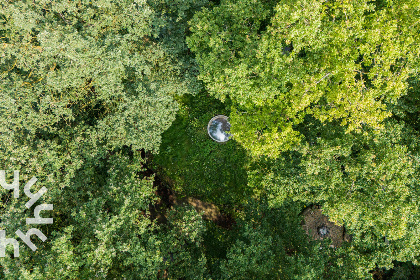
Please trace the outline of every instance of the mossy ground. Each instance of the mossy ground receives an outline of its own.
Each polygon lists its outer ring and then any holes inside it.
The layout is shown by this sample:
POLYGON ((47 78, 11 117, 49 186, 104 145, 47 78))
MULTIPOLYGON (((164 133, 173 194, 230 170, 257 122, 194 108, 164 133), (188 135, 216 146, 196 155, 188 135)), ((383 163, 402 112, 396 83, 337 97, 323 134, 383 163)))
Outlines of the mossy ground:
POLYGON ((233 205, 241 204, 253 191, 247 188, 247 169, 249 158, 246 152, 234 139, 224 143, 217 143, 210 138, 207 132, 207 126, 210 119, 216 115, 229 115, 229 103, 223 103, 209 96, 205 93, 201 93, 195 96, 185 96, 179 100, 180 108, 176 120, 163 136, 159 154, 154 157, 154 165, 159 167, 158 171, 163 178, 167 178, 174 190, 181 196, 191 196, 199 198, 205 201, 214 203, 223 208, 228 208, 232 209, 233 205))

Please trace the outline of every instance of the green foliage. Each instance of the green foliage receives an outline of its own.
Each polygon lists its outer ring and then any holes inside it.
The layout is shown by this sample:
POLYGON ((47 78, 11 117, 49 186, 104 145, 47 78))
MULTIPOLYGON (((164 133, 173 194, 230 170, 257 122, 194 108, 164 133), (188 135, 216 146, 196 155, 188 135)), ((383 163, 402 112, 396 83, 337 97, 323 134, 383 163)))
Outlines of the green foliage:
POLYGON ((309 142, 298 152, 284 152, 276 161, 261 162, 260 174, 254 173, 250 182, 255 185, 261 183, 267 191, 272 205, 280 205, 288 198, 307 203, 318 203, 323 205, 323 211, 337 224, 344 225, 354 236, 351 247, 345 248, 346 259, 355 261, 358 274, 360 278, 369 270, 378 267, 391 268, 394 260, 402 261, 411 260, 417 256, 418 246, 418 225, 419 209, 418 200, 420 160, 418 133, 393 120, 388 120, 385 125, 385 129, 378 132, 367 129, 364 134, 345 134, 344 128, 337 124, 331 123, 324 125, 308 117, 306 122, 299 128, 309 142), (263 170, 268 164, 269 170, 263 170))
MULTIPOLYGON (((49 239, 43 243, 36 239, 37 251, 33 252, 22 245, 19 259, 7 257, 0 259, 1 269, 5 279, 151 279, 166 268, 162 253, 167 246, 170 238, 174 239, 178 233, 169 229, 169 235, 156 234, 164 229, 149 219, 148 207, 156 200, 152 183, 153 179, 142 176, 143 164, 140 149, 157 153, 161 140, 161 133, 170 126, 175 117, 178 105, 174 98, 186 94, 194 94, 201 87, 194 77, 195 63, 188 55, 184 41, 187 17, 205 1, 184 1, 175 3, 171 1, 100 1, 39 1, 29 3, 24 1, 0 1, 0 20, 0 149, 1 169, 7 170, 9 178, 12 170, 20 170, 21 186, 33 176, 39 178, 33 192, 44 186, 49 190, 43 197, 44 203, 52 203, 55 209, 49 213, 55 223, 38 227, 49 239), (177 44, 168 39, 176 29, 177 44)), ((7 200, 8 192, 2 191, 2 228, 6 228, 7 237, 11 237, 17 229, 27 230, 30 225, 24 225, 25 217, 33 217, 33 209, 25 211, 24 198, 7 200)), ((188 255, 182 247, 180 257, 185 263, 189 263, 188 255)))
MULTIPOLYGON (((95 174, 90 177, 85 175, 83 181, 74 180, 70 186, 61 190, 49 188, 48 193, 51 198, 46 201, 54 204, 54 224, 44 226, 39 228, 48 236, 49 242, 42 243, 36 242, 38 248, 35 253, 21 246, 21 254, 19 258, 12 259, 7 257, 0 260, 5 271, 19 271, 20 279, 40 279, 44 277, 66 279, 89 279, 93 278, 104 279, 109 276, 123 275, 129 279, 135 279, 135 275, 142 275, 146 278, 156 274, 157 266, 161 263, 161 259, 156 259, 159 255, 155 248, 158 243, 152 233, 154 226, 146 217, 140 215, 141 209, 145 209, 153 199, 154 195, 150 180, 141 179, 135 172, 140 169, 142 165, 134 164, 127 155, 120 152, 109 157, 105 162, 108 167, 102 172, 94 172, 94 166, 84 165, 82 171, 76 172, 76 176, 81 179, 83 171, 95 174), (99 185, 95 180, 102 180, 99 185), (130 271, 126 268, 134 266, 130 271)), ((23 217, 34 215, 27 210, 24 214, 5 220, 20 223, 23 217)), ((15 279, 15 273, 6 274, 6 279, 15 279)), ((8 204, 3 213, 10 213, 11 208, 8 204)), ((13 228, 7 224, 7 230, 11 235, 13 228)), ((39 181, 44 177, 37 174, 39 181)))
POLYGON ((206 221, 206 231, 203 237, 203 246, 205 250, 205 254, 207 259, 207 263, 208 271, 212 278, 213 279, 222 279, 221 272, 221 263, 226 260, 227 251, 233 244, 236 240, 237 236, 235 231, 217 226, 216 224, 210 221, 206 221))
POLYGON ((346 128, 346 132, 360 131, 363 124, 376 128, 383 128, 381 122, 390 115, 384 101, 395 103, 399 97, 406 93, 408 77, 415 67, 414 58, 418 58, 419 50, 416 43, 419 39, 418 26, 419 8, 416 1, 388 1, 386 6, 363 0, 342 2, 314 0, 297 1, 260 1, 226 0, 212 10, 198 11, 190 23, 192 34, 188 39, 189 46, 196 54, 201 70, 200 78, 204 81, 209 92, 222 101, 229 97, 232 101, 232 128, 237 141, 254 154, 277 157, 279 152, 295 148, 301 138, 294 125, 301 123, 309 113, 323 122, 337 120, 346 128))
POLYGON ((202 243, 205 230, 205 226, 201 217, 192 206, 187 207, 180 207, 170 212, 168 217, 170 229, 169 231, 161 231, 161 237, 162 243, 161 247, 162 252, 165 257, 165 261, 168 271, 169 279, 179 279, 183 278, 190 279, 204 279, 206 272, 206 258, 203 251, 202 243))
POLYGON ((410 126, 417 131, 420 131, 420 119, 419 115, 420 111, 420 76, 418 72, 416 75, 414 75, 408 80, 409 84, 408 94, 399 99, 396 104, 388 104, 394 114, 394 118, 405 123, 410 126))
POLYGON ((33 226, 25 224, 25 219, 33 216, 33 208, 26 210, 23 187, 34 175, 39 180, 30 191, 35 192, 45 186, 48 190, 37 203, 52 203, 55 209, 41 214, 54 219, 54 224, 36 226, 49 238, 45 242, 32 238, 38 249, 34 252, 21 243, 19 258, 12 258, 12 247, 8 246, 6 257, 0 259, 0 279, 372 279, 371 270, 394 269, 384 273, 393 279, 417 278, 419 257, 419 182, 420 174, 419 111, 419 5, 415 0, 339 1, 307 0, 295 1, 185 0, 4 1, 0 2, 0 170, 6 170, 9 182, 14 169, 20 171, 20 199, 15 199, 10 191, 0 189, 1 228, 12 238, 18 228, 25 232, 33 226), (167 209, 165 224, 150 219, 149 207, 158 201, 152 177, 145 177, 143 151, 153 155, 151 166, 181 196, 194 196, 216 204, 235 220, 229 230, 204 219, 192 207, 182 206, 167 209), (301 227, 301 209, 311 203, 318 203, 333 222, 345 225, 353 240, 336 249, 328 247, 330 240, 310 241, 301 227), (218 113, 229 116, 235 138, 223 144, 212 141, 207 134, 207 122, 218 113))
POLYGON ((160 168, 165 177, 170 178, 173 189, 184 195, 200 197, 204 200, 218 204, 234 205, 243 202, 253 193, 247 187, 246 171, 248 159, 246 152, 233 140, 223 143, 217 143, 210 138, 207 132, 207 124, 214 115, 224 114, 228 115, 229 112, 222 103, 208 96, 203 92, 194 97, 184 97, 180 104, 180 108, 177 118, 173 124, 164 134, 159 154, 154 157, 154 163, 160 168))
POLYGON ((355 275, 344 272, 339 266, 337 260, 339 253, 328 247, 328 240, 317 243, 309 240, 301 226, 301 218, 299 213, 303 204, 288 201, 279 207, 270 207, 264 199, 259 201, 251 200, 245 205, 241 216, 238 220, 234 232, 236 239, 228 248, 226 259, 221 261, 221 279, 347 279, 339 277, 346 275, 355 275))
POLYGON ((385 275, 386 279, 396 280, 411 279, 416 279, 420 278, 420 267, 418 266, 413 265, 410 261, 406 263, 396 263, 394 268, 391 270, 386 272, 385 275))
POLYGON ((1 12, 3 33, 2 44, 3 54, 1 58, 1 98, 4 102, 0 111, 6 122, 2 121, 2 129, 15 130, 24 127, 29 135, 38 134, 45 135, 55 141, 60 141, 60 137, 54 139, 56 132, 63 133, 64 127, 70 126, 74 135, 85 133, 91 136, 86 139, 92 145, 99 144, 107 148, 119 147, 123 143, 136 149, 144 148, 156 152, 159 146, 161 133, 168 127, 174 119, 177 105, 172 96, 194 92, 197 87, 192 74, 185 70, 186 65, 177 59, 178 53, 169 51, 175 46, 155 39, 167 24, 144 0, 133 3, 125 1, 114 4, 108 1, 97 1, 90 4, 51 2, 41 2, 36 5, 19 2, 12 4, 5 4, 1 12), (27 24, 25 18, 32 18, 33 24, 27 24))

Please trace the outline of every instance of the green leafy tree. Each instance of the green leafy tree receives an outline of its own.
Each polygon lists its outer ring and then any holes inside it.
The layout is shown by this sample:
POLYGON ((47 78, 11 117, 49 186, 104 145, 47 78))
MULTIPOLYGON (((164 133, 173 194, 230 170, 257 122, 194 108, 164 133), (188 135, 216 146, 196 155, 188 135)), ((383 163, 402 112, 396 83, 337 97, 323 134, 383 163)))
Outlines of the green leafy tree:
MULTIPOLYGON (((158 152, 162 134, 171 124, 178 109, 175 97, 185 94, 193 94, 201 88, 194 76, 197 68, 188 51, 184 40, 188 17, 206 1, 97 1, 36 1, 32 3, 21 1, 0 1, 0 149, 1 170, 7 170, 7 179, 12 180, 13 170, 20 170, 21 186, 35 175, 39 183, 32 189, 34 193, 44 185, 48 190, 42 197, 42 202, 54 205, 54 211, 46 211, 54 220, 54 224, 38 227, 48 238, 45 243, 32 239, 38 248, 36 253, 21 245, 20 257, 14 259, 10 245, 6 257, 0 259, 2 279, 147 279, 153 279, 167 267, 162 253, 168 241, 177 237, 158 234, 163 228, 149 217, 149 206, 157 200, 152 185, 153 179, 143 176, 144 164, 140 150, 158 152)), ((15 200, 8 191, 2 190, 1 227, 9 238, 18 229, 27 230, 29 225, 24 224, 25 218, 33 217, 33 208, 26 210, 24 195, 15 200)), ((181 258, 186 262, 188 254, 182 253, 181 258)), ((169 233, 178 234, 169 228, 169 233)))
POLYGON ((204 222, 200 214, 191 206, 182 206, 171 210, 168 216, 168 220, 167 231, 161 231, 160 237, 161 243, 161 250, 165 257, 166 268, 169 279, 204 279, 207 275, 206 257, 202 245, 203 239, 203 235, 206 230, 204 222))
POLYGON ((188 39, 189 45, 196 54, 201 70, 200 78, 204 81, 209 92, 221 100, 231 99, 233 103, 231 118, 232 127, 236 140, 256 155, 278 156, 280 151, 295 148, 302 136, 294 127, 304 120, 305 115, 310 114, 323 122, 337 120, 346 128, 346 132, 360 131, 362 124, 381 129, 383 120, 390 115, 384 102, 394 103, 407 91, 407 79, 415 67, 414 58, 419 57, 419 50, 416 43, 419 39, 418 24, 419 8, 416 1, 325 1, 321 0, 289 1, 257 1, 227 0, 210 10, 206 9, 195 14, 194 19, 190 22, 192 34, 188 39))
POLYGON ((289 200, 279 207, 270 207, 265 199, 257 200, 252 199, 244 205, 243 210, 237 220, 237 224, 231 236, 235 236, 227 249, 226 257, 220 261, 221 276, 217 279, 343 279, 355 279, 351 266, 347 267, 348 271, 343 271, 338 262, 339 253, 328 247, 329 240, 318 242, 311 241, 303 230, 299 213, 303 205, 289 200), (344 275, 350 278, 340 278, 344 275))
POLYGON ((322 124, 313 119, 300 127, 308 142, 299 152, 285 152, 276 160, 261 166, 271 166, 266 170, 253 171, 251 184, 263 184, 262 188, 268 191, 272 205, 280 205, 289 198, 306 204, 315 203, 321 204, 324 212, 335 223, 346 227, 353 236, 352 244, 342 249, 345 255, 339 262, 343 265, 356 267, 357 277, 361 277, 377 267, 391 268, 393 260, 418 262, 418 229, 419 207, 417 199, 419 195, 420 152, 417 131, 389 119, 385 125, 385 129, 379 133, 367 129, 364 134, 351 133, 345 135, 345 129, 337 123, 322 124))

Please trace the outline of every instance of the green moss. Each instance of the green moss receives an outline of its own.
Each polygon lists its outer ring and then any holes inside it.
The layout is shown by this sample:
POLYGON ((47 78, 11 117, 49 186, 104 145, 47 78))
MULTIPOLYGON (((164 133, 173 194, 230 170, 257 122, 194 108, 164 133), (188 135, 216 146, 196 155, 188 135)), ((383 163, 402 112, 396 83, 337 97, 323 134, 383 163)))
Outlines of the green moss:
POLYGON ((174 123, 163 135, 160 152, 154 159, 155 166, 159 166, 161 175, 170 179, 172 187, 178 192, 187 196, 194 196, 219 205, 231 205, 241 203, 251 193, 247 186, 247 174, 246 169, 249 159, 245 151, 234 139, 224 143, 217 143, 210 138, 207 133, 207 124, 212 117, 219 114, 229 115, 229 102, 222 103, 203 92, 195 96, 186 96, 179 100, 181 107, 174 123))

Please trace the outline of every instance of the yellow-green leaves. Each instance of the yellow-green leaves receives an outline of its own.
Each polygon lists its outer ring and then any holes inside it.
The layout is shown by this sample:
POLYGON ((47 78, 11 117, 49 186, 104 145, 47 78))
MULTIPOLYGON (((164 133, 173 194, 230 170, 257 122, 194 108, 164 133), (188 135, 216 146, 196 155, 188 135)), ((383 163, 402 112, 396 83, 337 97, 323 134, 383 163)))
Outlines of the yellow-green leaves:
MULTIPOLYGON (((191 24, 192 35, 189 39, 189 45, 196 54, 201 68, 201 77, 210 93, 223 101, 227 98, 233 101, 233 107, 239 110, 250 107, 259 110, 267 106, 274 110, 285 113, 274 120, 268 115, 259 115, 260 123, 264 118, 265 124, 261 127, 243 125, 234 132, 235 138, 256 155, 276 155, 292 146, 286 143, 298 142, 295 131, 281 141, 272 141, 277 137, 270 132, 282 127, 278 124, 289 122, 290 126, 300 124, 304 115, 311 114, 321 121, 330 121, 339 119, 348 132, 359 131, 363 124, 379 129, 383 120, 390 116, 384 102, 394 102, 406 93, 407 83, 413 60, 419 49, 413 38, 419 38, 418 31, 415 27, 419 16, 419 7, 412 1, 395 1, 384 7, 366 0, 348 1, 331 1, 315 0, 270 2, 266 4, 258 4, 253 2, 226 0, 212 10, 196 14, 191 24), (251 141, 245 140, 251 135, 258 134, 257 129, 263 129, 267 135, 251 141), (230 18, 235 19, 235 23, 227 24, 230 18), (256 15, 253 10, 264 10, 256 15)), ((245 123, 251 114, 232 115, 232 122, 245 123)))

